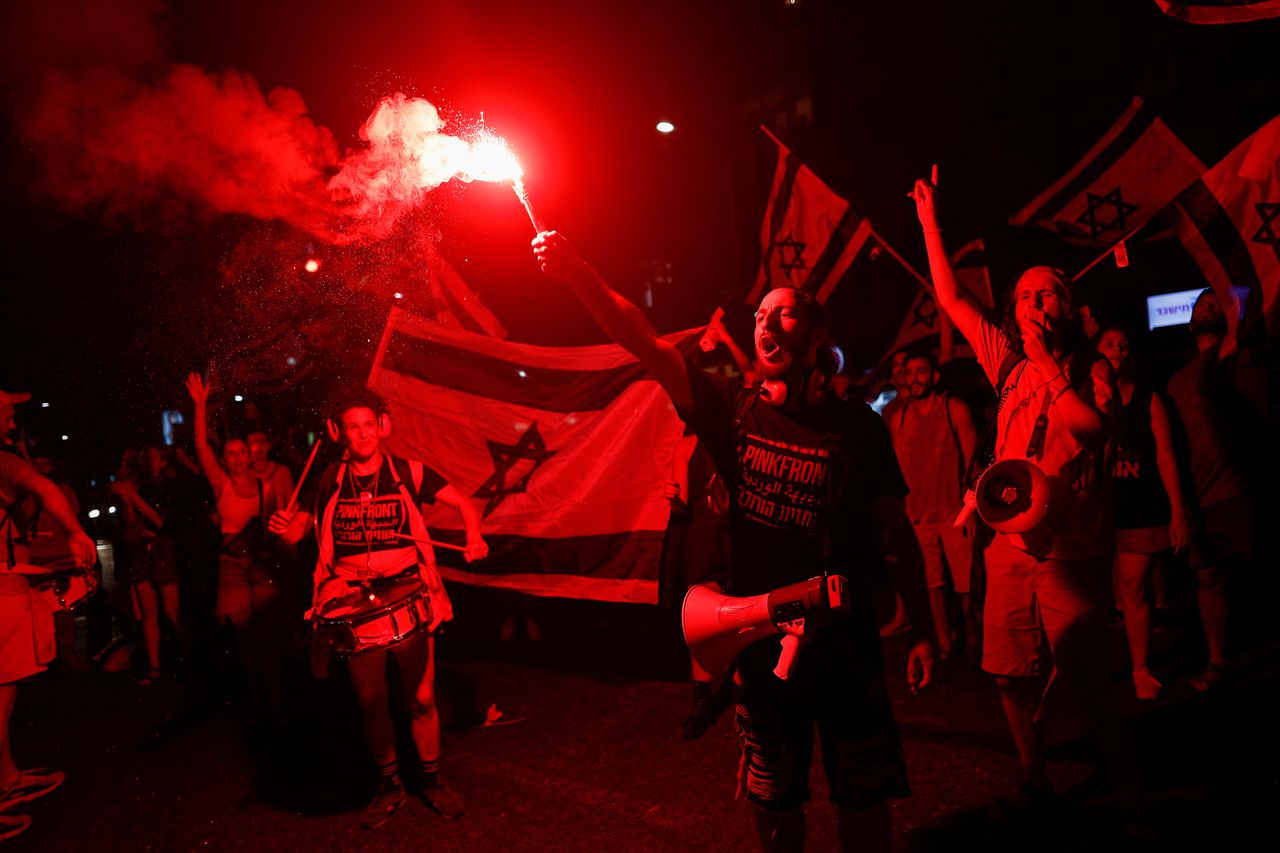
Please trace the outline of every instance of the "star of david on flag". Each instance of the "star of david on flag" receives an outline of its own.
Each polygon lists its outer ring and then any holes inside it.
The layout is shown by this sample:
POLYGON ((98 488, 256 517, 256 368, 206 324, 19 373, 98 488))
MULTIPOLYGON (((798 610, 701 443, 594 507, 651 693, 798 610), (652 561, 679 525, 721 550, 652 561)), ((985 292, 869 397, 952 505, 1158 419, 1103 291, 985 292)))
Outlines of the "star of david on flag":
POLYGON ((1140 98, 1135 97, 1126 111, 1078 163, 1010 220, 1015 226, 1032 224, 1051 230, 1071 242, 1093 245, 1114 243, 1158 213, 1178 193, 1203 173, 1205 167, 1140 98))
MULTIPOLYGON (((482 507, 484 532, 491 557, 474 563, 461 562, 451 551, 436 554, 444 579, 550 596, 637 603, 656 603, 659 560, 670 507, 662 495, 682 427, 665 393, 636 359, 617 346, 554 348, 514 343, 445 326, 393 308, 368 380, 388 401, 394 421, 387 447, 396 455, 425 462, 482 507)), ((433 538, 453 545, 466 542, 456 514, 441 506, 426 506, 423 513, 433 538)), ((696 349, 700 329, 667 336, 684 351, 696 349)))

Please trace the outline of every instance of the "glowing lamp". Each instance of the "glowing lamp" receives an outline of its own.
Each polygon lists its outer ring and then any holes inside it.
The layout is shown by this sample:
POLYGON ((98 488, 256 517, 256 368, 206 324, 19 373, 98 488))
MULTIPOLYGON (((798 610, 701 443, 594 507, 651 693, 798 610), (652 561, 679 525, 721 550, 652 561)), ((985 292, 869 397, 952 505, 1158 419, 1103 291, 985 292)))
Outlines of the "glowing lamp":
POLYGON ((304 265, 304 269, 309 273, 314 273, 318 271, 320 267, 319 261, 315 259, 308 259, 304 265))
POLYGON ((656 126, 657 131, 664 134, 671 134, 675 129, 674 123, 664 120, 658 122, 656 126))
POLYGON ((111 505, 113 506, 109 506, 108 510, 109 514, 115 514, 117 510, 117 506, 111 505))
POLYGON ((61 436, 61 440, 65 441, 69 440, 69 435, 65 434, 64 434, 62 435, 61 436))
POLYGON ((47 408, 50 406, 49 402, 42 402, 41 404, 41 408, 47 408))
POLYGON ((96 508, 89 510, 88 515, 89 519, 97 519, 100 515, 100 510, 96 508))
POLYGON ((238 395, 234 395, 233 400, 236 402, 243 402, 244 399, 242 395, 236 394, 238 395))
POLYGON ((393 298, 399 300, 404 298, 404 294, 401 292, 393 292, 393 298))

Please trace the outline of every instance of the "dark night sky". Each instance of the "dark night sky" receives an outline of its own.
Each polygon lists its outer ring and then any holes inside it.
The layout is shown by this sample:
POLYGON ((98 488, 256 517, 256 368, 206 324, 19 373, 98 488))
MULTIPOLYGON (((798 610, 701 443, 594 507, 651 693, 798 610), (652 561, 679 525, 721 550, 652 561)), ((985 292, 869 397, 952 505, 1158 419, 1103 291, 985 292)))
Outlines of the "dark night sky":
MULTIPOLYGON (((43 72, 96 60, 126 65, 143 80, 168 61, 248 73, 266 90, 282 85, 300 92, 315 123, 331 130, 341 149, 353 146, 360 124, 380 97, 400 89, 467 117, 479 114, 519 152, 541 212, 628 294, 638 294, 643 263, 657 259, 673 261, 676 281, 658 294, 654 320, 664 330, 701 323, 723 296, 746 287, 762 197, 748 158, 759 117, 746 104, 773 87, 813 92, 814 126, 785 140, 912 260, 923 261, 912 211, 903 194, 932 161, 940 161, 951 244, 987 236, 997 288, 1034 258, 1078 269, 1089 257, 1003 226, 1006 218, 1072 164, 1139 93, 1202 160, 1210 165, 1280 109, 1279 23, 1198 28, 1165 18, 1150 0, 946 3, 730 2, 388 2, 365 4, 294 0, 107 4, 108 8, 156 10, 151 34, 144 14, 112 16, 85 0, 22 1, 5 11, 5 239, 0 277, 0 388, 29 390, 57 405, 28 419, 34 432, 87 434, 68 454, 82 462, 117 448, 162 406, 183 402, 179 377, 219 348, 207 316, 227 302, 217 270, 244 237, 263 228, 242 217, 215 216, 162 199, 137 218, 104 217, 94 208, 69 215, 40 193, 41 153, 20 142, 27 101, 43 72), (663 139, 652 128, 660 117, 675 121, 678 133, 663 139)), ((443 188, 432 212, 446 252, 518 339, 552 343, 596 342, 600 338, 566 292, 535 275, 527 250, 530 228, 508 190, 443 188)), ((1088 286, 1123 312, 1139 293, 1167 289, 1168 259, 1123 272, 1102 269, 1088 286)), ((376 330, 386 305, 354 296, 348 311, 376 330)), ((353 352, 345 373, 367 370, 369 353, 353 352)))

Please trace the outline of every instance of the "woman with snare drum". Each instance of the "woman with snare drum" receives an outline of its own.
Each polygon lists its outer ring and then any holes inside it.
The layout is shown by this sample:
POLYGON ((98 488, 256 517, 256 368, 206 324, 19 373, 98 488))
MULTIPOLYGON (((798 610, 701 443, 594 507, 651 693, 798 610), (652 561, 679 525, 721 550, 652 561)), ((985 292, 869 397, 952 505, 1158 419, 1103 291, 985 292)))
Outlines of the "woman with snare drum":
POLYGON ((395 731, 388 704, 388 657, 394 657, 410 708, 412 734, 421 764, 422 798, 426 805, 448 819, 463 812, 462 800, 440 777, 440 726, 434 698, 434 629, 452 617, 452 607, 436 567, 420 505, 441 502, 458 512, 466 533, 465 557, 469 561, 487 557, 488 547, 480 533, 480 512, 463 494, 427 465, 390 456, 380 443, 391 431, 390 415, 380 396, 360 385, 342 391, 330 407, 329 435, 345 447, 344 457, 307 488, 300 505, 309 508, 295 513, 289 508, 272 516, 269 529, 287 543, 298 542, 315 519, 319 548, 312 612, 319 632, 334 631, 338 638, 333 650, 349 656, 346 664, 359 700, 366 738, 380 773, 380 781, 363 820, 365 828, 376 828, 386 822, 406 798, 399 778, 395 731))

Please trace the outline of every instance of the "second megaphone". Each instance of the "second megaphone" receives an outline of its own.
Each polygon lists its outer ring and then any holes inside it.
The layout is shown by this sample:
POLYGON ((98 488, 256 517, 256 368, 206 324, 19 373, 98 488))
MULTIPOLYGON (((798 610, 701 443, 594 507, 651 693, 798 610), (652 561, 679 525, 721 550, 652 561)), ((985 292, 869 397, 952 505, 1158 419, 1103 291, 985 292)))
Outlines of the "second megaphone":
POLYGON ((825 575, 749 598, 726 596, 711 585, 693 586, 686 595, 682 610, 682 624, 686 643, 694 660, 707 672, 718 675, 726 671, 737 653, 755 641, 782 634, 782 649, 774 674, 784 681, 788 678, 805 631, 806 618, 810 615, 850 610, 846 579, 839 575, 825 575))
POLYGON ((1050 501, 1050 486, 1046 476, 1039 466, 1026 459, 1007 459, 990 466, 980 477, 975 487, 977 512, 986 524, 998 532, 1015 534, 1026 532, 1040 523, 1048 513, 1050 501))

